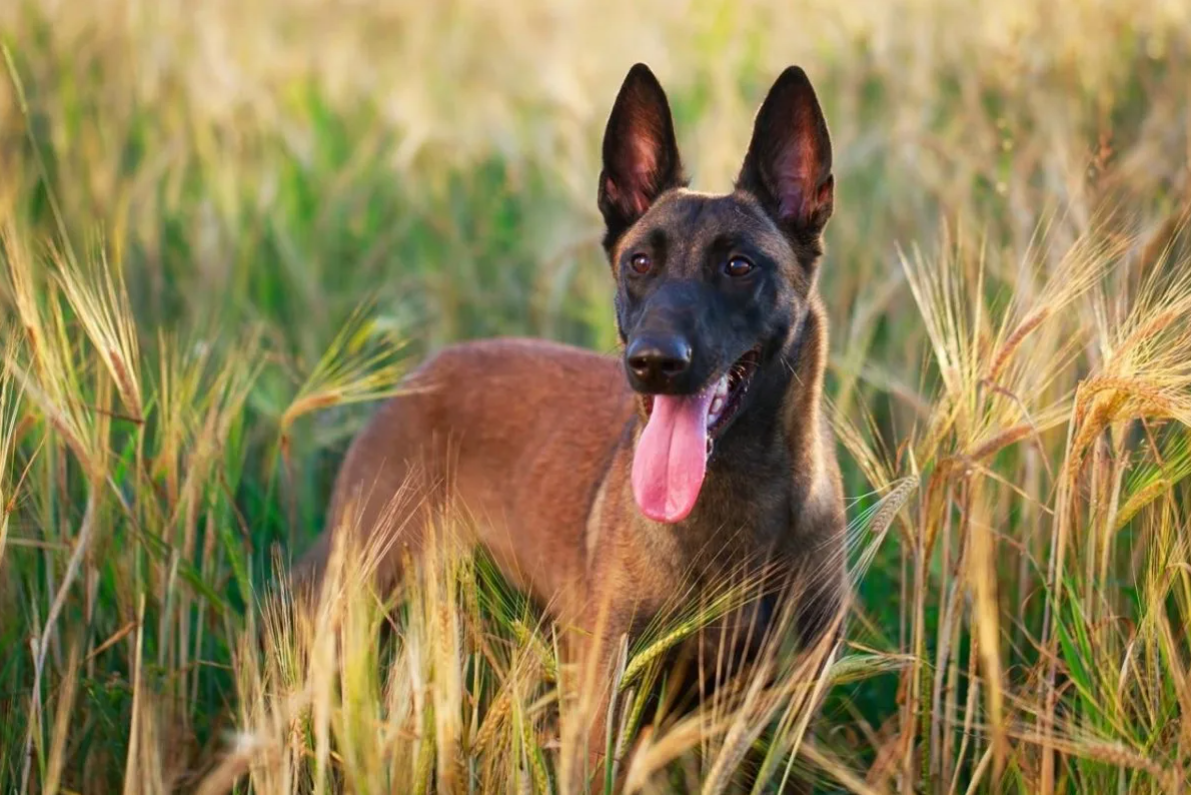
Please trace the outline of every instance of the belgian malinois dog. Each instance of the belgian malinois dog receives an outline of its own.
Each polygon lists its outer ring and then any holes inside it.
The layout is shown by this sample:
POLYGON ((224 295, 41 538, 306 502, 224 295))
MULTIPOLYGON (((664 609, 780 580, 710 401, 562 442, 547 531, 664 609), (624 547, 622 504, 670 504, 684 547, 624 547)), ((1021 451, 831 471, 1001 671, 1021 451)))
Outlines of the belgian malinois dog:
MULTIPOLYGON (((623 82, 606 127, 597 202, 606 226, 603 244, 616 285, 614 304, 622 351, 613 357, 541 340, 498 339, 448 346, 408 376, 407 390, 384 405, 352 444, 334 488, 327 532, 376 533, 380 524, 396 529, 396 541, 379 566, 380 587, 393 585, 405 554, 418 547, 429 512, 451 500, 474 518, 474 535, 510 581, 546 604, 560 622, 585 628, 597 670, 606 670, 624 636, 634 637, 677 592, 761 564, 804 577, 797 614, 800 634, 811 640, 833 619, 845 593, 844 509, 833 438, 821 406, 827 342, 827 319, 815 286, 823 229, 833 211, 834 185, 828 127, 805 71, 791 66, 777 79, 756 116, 752 138, 732 193, 713 195, 687 189, 666 94, 648 66, 637 64, 623 82), (402 489, 408 498, 394 517, 390 501, 402 489)), ((331 543, 326 533, 303 564, 317 578, 331 543)), ((603 749, 603 726, 593 728, 593 755, 603 749)))

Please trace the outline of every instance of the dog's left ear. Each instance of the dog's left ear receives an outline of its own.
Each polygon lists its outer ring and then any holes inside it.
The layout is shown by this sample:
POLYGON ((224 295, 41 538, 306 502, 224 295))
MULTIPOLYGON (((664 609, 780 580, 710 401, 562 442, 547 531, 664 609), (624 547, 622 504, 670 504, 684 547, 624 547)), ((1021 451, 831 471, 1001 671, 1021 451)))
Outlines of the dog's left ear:
POLYGON ((780 75, 764 101, 756 117, 752 139, 735 187, 752 193, 784 232, 803 244, 815 242, 833 212, 834 187, 831 147, 827 124, 809 79, 801 68, 792 65, 780 75))
POLYGON ((671 113, 664 90, 651 70, 645 64, 637 63, 628 73, 618 94, 607 124, 603 144, 603 167, 599 181, 598 204, 606 224, 605 249, 609 251, 622 234, 644 214, 662 192, 685 184, 671 113))

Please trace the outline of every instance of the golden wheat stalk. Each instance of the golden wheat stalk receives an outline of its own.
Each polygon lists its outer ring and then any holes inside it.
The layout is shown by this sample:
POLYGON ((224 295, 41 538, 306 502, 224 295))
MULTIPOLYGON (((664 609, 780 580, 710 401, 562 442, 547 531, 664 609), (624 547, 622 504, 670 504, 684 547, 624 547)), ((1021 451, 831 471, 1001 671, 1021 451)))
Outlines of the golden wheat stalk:
POLYGON ((1028 336, 1045 322, 1051 315, 1051 309, 1047 307, 1040 307, 1028 315, 1008 337, 997 352, 992 358, 985 377, 988 381, 996 383, 1006 363, 1012 358, 1028 336))
POLYGON ((128 296, 122 273, 109 264, 106 253, 100 247, 97 264, 91 274, 83 273, 83 268, 53 248, 51 254, 58 269, 58 282, 100 359, 110 372, 126 411, 135 422, 143 422, 143 402, 138 371, 140 359, 139 347, 128 296))

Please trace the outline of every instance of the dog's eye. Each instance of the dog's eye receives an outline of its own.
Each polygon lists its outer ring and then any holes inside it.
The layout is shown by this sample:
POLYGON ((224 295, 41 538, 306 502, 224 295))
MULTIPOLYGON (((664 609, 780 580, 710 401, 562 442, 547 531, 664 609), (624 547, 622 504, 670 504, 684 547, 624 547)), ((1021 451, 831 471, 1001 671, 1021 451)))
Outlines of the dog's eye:
POLYGON ((647 254, 639 253, 632 256, 630 260, 630 266, 637 274, 645 274, 651 269, 652 265, 651 259, 647 254))
POLYGON ((728 276, 736 278, 742 277, 747 275, 753 271, 755 266, 750 260, 740 256, 737 256, 730 259, 725 266, 725 272, 728 276))

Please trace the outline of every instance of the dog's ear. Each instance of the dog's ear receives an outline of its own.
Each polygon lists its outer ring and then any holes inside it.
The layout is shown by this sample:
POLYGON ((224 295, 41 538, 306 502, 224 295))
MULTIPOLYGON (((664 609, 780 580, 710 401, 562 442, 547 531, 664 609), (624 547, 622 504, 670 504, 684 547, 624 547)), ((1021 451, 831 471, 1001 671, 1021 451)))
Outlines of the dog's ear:
POLYGON ((834 194, 831 147, 827 124, 810 81, 802 68, 791 66, 780 75, 764 101, 756 117, 752 139, 736 184, 737 188, 752 193, 784 232, 800 243, 814 243, 832 214, 834 194))
POLYGON ((610 251, 625 230, 641 217, 662 192, 685 184, 670 109, 664 90, 650 69, 639 62, 627 74, 609 117, 603 142, 603 166, 599 182, 598 205, 606 224, 605 249, 610 251))

